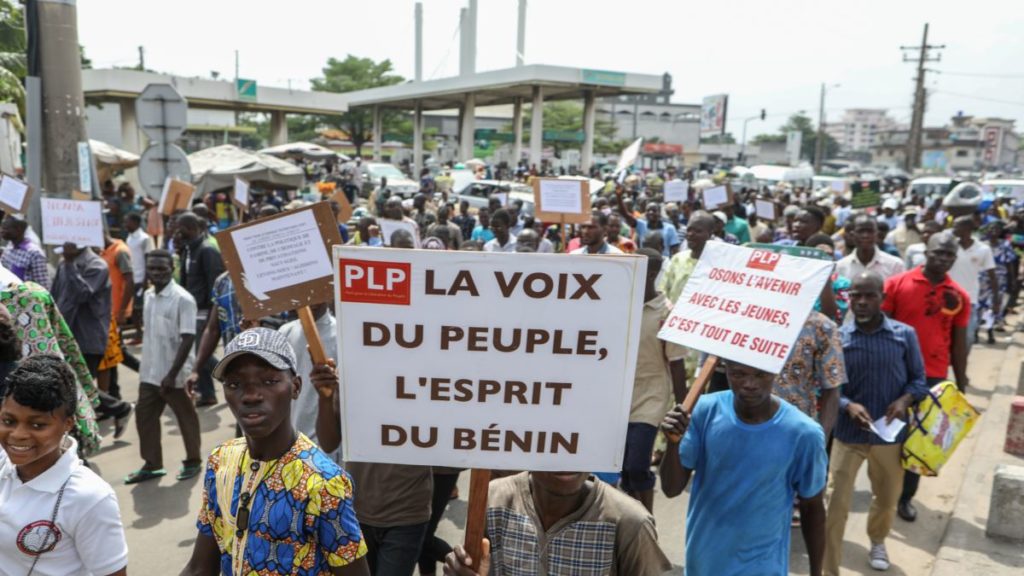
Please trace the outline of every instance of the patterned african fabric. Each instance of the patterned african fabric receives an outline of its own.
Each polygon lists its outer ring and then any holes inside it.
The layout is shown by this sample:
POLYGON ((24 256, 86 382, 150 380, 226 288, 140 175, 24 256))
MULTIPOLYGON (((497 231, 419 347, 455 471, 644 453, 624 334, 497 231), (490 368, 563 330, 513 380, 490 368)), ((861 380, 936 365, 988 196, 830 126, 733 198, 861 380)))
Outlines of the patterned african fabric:
POLYGON ((352 484, 348 475, 301 432, 288 452, 276 460, 258 461, 250 457, 245 438, 231 440, 214 449, 208 460, 204 483, 203 503, 197 521, 199 533, 215 538, 221 554, 221 574, 225 576, 263 576, 286 575, 309 576, 329 575, 331 568, 349 564, 368 553, 353 506, 352 484))
POLYGON ((121 344, 120 330, 115 320, 112 319, 109 329, 109 334, 107 346, 104 356, 97 368, 101 371, 115 369, 124 360, 124 356, 121 344))
POLYGON ((36 283, 26 282, 21 284, 9 286, 0 291, 0 304, 5 306, 13 319, 16 332, 22 343, 22 357, 26 358, 34 355, 47 354, 62 357, 72 369, 76 376, 78 385, 75 436, 78 442, 80 453, 87 456, 98 450, 101 437, 97 425, 93 408, 99 405, 98 392, 78 345, 49 292, 36 283))
POLYGON ((773 387, 775 394, 793 405, 812 419, 818 421, 818 395, 825 390, 836 388, 846 383, 846 372, 840 335, 836 324, 819 312, 811 312, 801 331, 790 355, 781 372, 776 376, 773 387))

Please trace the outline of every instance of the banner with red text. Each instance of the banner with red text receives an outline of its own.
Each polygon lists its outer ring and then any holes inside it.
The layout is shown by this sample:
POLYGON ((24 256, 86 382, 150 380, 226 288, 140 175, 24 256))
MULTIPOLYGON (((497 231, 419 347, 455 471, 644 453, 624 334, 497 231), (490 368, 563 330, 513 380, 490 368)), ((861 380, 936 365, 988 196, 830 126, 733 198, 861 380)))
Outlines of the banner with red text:
POLYGON ((684 346, 774 373, 779 373, 787 359, 804 323, 834 266, 833 262, 793 256, 765 250, 736 246, 721 242, 709 242, 667 321, 663 325, 658 337, 684 346))
POLYGON ((341 381, 344 460, 351 461, 517 470, 574 471, 609 471, 621 469, 636 360, 647 258, 631 256, 561 255, 408 250, 338 246, 334 251, 341 381))

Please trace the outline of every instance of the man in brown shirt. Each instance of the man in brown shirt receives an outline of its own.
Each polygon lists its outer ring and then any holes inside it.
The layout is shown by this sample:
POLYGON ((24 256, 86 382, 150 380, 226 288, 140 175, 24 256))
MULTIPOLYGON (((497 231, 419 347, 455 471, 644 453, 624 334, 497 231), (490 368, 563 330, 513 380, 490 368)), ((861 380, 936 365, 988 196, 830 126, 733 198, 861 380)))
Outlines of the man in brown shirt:
POLYGON ((486 534, 481 560, 468 558, 460 545, 446 558, 445 573, 461 576, 485 576, 493 570, 494 574, 573 574, 577 576, 657 576, 670 569, 671 565, 659 546, 653 517, 636 501, 604 483, 589 478, 587 473, 525 472, 493 481, 489 486, 486 534))
POLYGON ((354 502, 356 514, 368 548, 367 558, 373 576, 409 576, 414 572, 431 515, 432 485, 432 472, 430 467, 371 463, 348 462, 346 467, 356 488, 354 502))

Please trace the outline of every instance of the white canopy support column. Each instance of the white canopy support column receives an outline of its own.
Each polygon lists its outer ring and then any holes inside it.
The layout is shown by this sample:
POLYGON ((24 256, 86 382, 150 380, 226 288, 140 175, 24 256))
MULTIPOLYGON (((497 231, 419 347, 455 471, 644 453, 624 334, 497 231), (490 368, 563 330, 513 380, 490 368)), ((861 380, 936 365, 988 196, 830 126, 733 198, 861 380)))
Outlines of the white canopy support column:
POLYGON ((513 127, 514 135, 512 157, 511 165, 513 170, 518 166, 522 156, 522 137, 523 133, 522 102, 522 98, 516 98, 514 102, 514 110, 513 127))
POLYGON ((592 162, 595 136, 595 126, 596 104, 595 94, 591 89, 584 92, 584 107, 583 122, 584 140, 581 153, 581 165, 579 169, 580 174, 585 175, 589 175, 592 162))
POLYGON ((475 123, 475 93, 467 93, 465 96, 465 103, 463 108, 462 117, 460 141, 460 161, 465 161, 471 159, 474 153, 475 123))
POLYGON ((423 157, 423 124, 422 103, 418 100, 415 106, 413 122, 413 179, 418 181, 420 172, 424 166, 423 157))
MULTIPOLYGON (((143 141, 145 137, 139 130, 135 108, 135 99, 122 99, 119 103, 121 122, 121 147, 125 150, 137 154, 141 154, 145 147, 143 141)), ((125 171, 125 179, 137 190, 142 190, 137 168, 132 168, 125 171)))
POLYGON ((382 123, 380 106, 375 105, 373 107, 372 118, 373 160, 376 162, 382 162, 382 123))
POLYGON ((543 120, 543 90, 542 86, 533 86, 533 102, 531 116, 530 157, 530 163, 539 169, 541 164, 542 156, 543 120))
POLYGON ((287 116, 285 112, 281 111, 274 111, 271 113, 270 132, 270 146, 276 146, 283 145, 288 143, 288 131, 287 116))

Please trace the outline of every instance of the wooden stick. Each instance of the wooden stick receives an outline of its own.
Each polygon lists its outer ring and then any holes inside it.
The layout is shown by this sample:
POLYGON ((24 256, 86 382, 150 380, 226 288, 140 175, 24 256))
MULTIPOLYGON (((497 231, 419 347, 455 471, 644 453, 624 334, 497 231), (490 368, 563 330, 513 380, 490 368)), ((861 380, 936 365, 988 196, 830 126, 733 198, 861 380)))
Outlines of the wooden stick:
POLYGON ((465 533, 464 548, 472 560, 472 567, 475 571, 479 568, 482 557, 482 542, 485 533, 488 490, 491 474, 490 469, 471 469, 469 498, 465 533))
POLYGON ((296 310, 305 334, 310 354, 314 365, 327 364, 327 358, 323 344, 320 338, 312 312, 309 306, 303 306, 296 310))
MULTIPOLYGON (((718 356, 709 355, 703 365, 698 376, 693 384, 688 391, 682 405, 684 411, 690 415, 697 401, 710 380, 720 360, 718 356)), ((673 442, 678 442, 682 439, 678 434, 666 432, 666 437, 673 442)))

